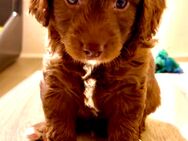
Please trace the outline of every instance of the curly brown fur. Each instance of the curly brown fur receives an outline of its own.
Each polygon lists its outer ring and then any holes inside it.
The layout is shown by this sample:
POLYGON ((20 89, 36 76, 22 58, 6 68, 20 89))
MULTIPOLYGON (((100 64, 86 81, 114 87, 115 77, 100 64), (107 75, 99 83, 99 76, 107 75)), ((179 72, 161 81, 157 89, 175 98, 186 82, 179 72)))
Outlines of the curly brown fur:
POLYGON ((77 131, 80 129, 78 125, 82 123, 86 124, 86 131, 90 126, 100 133, 100 129, 106 129, 108 141, 138 141, 141 133, 144 128, 144 124, 146 116, 155 110, 160 103, 159 87, 154 76, 154 62, 150 50, 154 45, 153 37, 157 30, 162 12, 165 7, 165 0, 128 0, 125 7, 118 7, 117 3, 126 2, 117 0, 80 0, 75 4, 71 4, 66 0, 31 0, 30 11, 35 16, 38 21, 48 28, 50 42, 47 51, 47 56, 44 60, 44 79, 41 83, 41 97, 46 120, 47 132, 46 136, 48 141, 76 141, 77 131), (88 98, 84 95, 85 89, 85 82, 92 79, 96 80, 96 86, 94 87, 92 99, 95 107, 87 106, 84 101, 88 98), (86 74, 85 66, 89 66, 91 73, 86 74), (94 64, 91 62, 97 62, 94 64))

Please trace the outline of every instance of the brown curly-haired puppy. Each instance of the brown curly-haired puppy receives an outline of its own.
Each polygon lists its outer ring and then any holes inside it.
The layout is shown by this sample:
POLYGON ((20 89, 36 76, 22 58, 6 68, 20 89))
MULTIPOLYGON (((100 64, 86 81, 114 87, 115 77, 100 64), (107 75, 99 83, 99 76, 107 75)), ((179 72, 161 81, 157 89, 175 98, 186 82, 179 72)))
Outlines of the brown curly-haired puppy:
POLYGON ((46 121, 46 137, 48 141, 76 141, 77 133, 81 131, 92 131, 104 137, 107 136, 107 141, 138 141, 141 133, 144 128, 145 119, 148 114, 154 111, 160 103, 160 98, 158 85, 154 76, 154 64, 150 50, 154 45, 154 39, 152 39, 156 32, 165 4, 164 0, 31 0, 30 7, 30 11, 42 25, 48 28, 49 34, 49 45, 44 62, 44 79, 41 83, 41 95, 46 121))

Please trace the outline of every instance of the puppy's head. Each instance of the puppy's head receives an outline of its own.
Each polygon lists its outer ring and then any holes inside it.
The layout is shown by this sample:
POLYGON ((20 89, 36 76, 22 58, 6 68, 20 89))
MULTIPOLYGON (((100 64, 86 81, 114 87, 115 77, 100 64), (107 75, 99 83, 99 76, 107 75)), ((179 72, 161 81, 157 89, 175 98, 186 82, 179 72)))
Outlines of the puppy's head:
POLYGON ((96 61, 99 63, 104 63, 109 62, 113 60, 120 55, 123 48, 128 51, 135 50, 135 47, 131 47, 131 42, 140 40, 140 42, 149 42, 155 34, 157 29, 162 12, 165 6, 164 0, 31 0, 30 8, 30 12, 35 15, 36 19, 46 27, 48 26, 50 30, 53 29, 50 36, 56 36, 52 40, 61 44, 62 44, 68 54, 74 59, 85 63, 89 61, 96 61))

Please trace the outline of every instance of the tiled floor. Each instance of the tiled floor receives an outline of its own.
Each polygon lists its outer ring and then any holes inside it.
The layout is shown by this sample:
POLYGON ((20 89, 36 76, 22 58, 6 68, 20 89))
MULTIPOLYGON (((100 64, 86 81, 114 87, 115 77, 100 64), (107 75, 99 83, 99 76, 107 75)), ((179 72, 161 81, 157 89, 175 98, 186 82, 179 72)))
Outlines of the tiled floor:
POLYGON ((7 68, 1 72, 0 73, 0 97, 4 95, 4 94, 15 86, 30 75, 37 70, 40 70, 42 67, 42 59, 40 58, 23 58, 19 59, 12 65, 7 68))
POLYGON ((183 74, 157 74, 156 77, 158 81, 161 91, 161 105, 155 113, 151 114, 151 117, 155 119, 160 119, 160 120, 165 122, 170 123, 177 127, 182 134, 188 139, 188 94, 188 90, 186 82, 188 81, 188 73, 186 72, 183 74))

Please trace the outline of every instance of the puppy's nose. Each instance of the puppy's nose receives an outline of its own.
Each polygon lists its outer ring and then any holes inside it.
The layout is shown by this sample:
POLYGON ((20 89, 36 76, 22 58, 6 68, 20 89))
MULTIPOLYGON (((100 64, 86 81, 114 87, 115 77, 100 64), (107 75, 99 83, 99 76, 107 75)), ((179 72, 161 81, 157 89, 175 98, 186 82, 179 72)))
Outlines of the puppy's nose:
POLYGON ((100 56, 102 52, 100 51, 96 51, 85 49, 84 52, 87 57, 93 57, 91 58, 99 57, 100 56))
POLYGON ((102 53, 103 52, 103 48, 100 44, 94 43, 90 43, 88 44, 87 44, 83 50, 83 51, 87 57, 91 58, 95 58, 99 57, 102 53))

